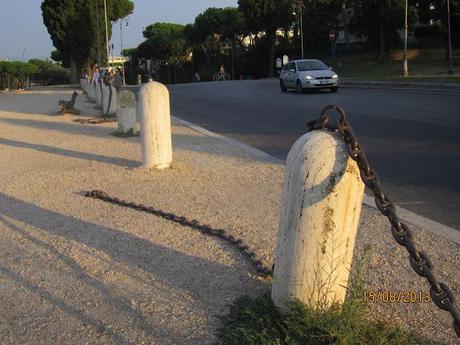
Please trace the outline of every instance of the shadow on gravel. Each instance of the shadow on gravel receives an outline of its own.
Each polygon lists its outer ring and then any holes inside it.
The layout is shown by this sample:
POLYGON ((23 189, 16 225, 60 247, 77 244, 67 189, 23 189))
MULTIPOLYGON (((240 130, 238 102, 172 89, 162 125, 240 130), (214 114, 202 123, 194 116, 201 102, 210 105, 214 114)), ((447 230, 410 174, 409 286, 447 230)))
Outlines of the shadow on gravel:
POLYGON ((0 117, 0 123, 2 122, 8 124, 46 130, 58 131, 66 133, 99 137, 106 136, 111 139, 115 140, 119 140, 118 138, 108 135, 114 130, 111 128, 95 125, 85 125, 74 123, 57 122, 49 121, 32 120, 28 119, 23 119, 0 117))
POLYGON ((65 156, 78 159, 93 161, 125 167, 132 168, 140 166, 140 162, 123 158, 112 157, 101 155, 64 149, 40 144, 34 144, 6 139, 0 138, 0 145, 4 145, 26 149, 58 155, 65 156))
MULTIPOLYGON (((34 284, 19 274, 7 268, 0 265, 0 274, 4 277, 25 289, 29 290, 31 294, 36 294, 42 299, 51 304, 56 308, 71 316, 86 325, 90 325, 95 329, 97 333, 108 335, 115 344, 123 345, 127 344, 131 345, 136 343, 129 341, 120 335, 104 325, 101 321, 87 316, 84 312, 68 304, 63 300, 50 293, 49 291, 34 284)), ((82 275, 83 280, 86 275, 82 275)))
MULTIPOLYGON (((6 219, 10 218, 31 225, 55 236, 80 243, 104 253, 125 266, 127 272, 133 271, 132 266, 152 275, 160 284, 161 293, 173 300, 179 298, 184 289, 193 295, 192 309, 195 303, 197 308, 215 313, 219 311, 228 297, 246 286, 252 280, 245 273, 206 259, 188 255, 116 229, 88 222, 45 209, 4 194, 0 192, 0 220, 6 227, 24 237, 59 260, 69 268, 64 274, 69 276, 63 279, 74 279, 88 286, 88 293, 94 296, 94 288, 102 297, 102 302, 110 305, 111 312, 122 313, 128 328, 129 324, 156 338, 165 336, 176 344, 183 344, 185 340, 172 325, 166 329, 164 323, 156 325, 155 317, 164 320, 168 315, 153 315, 151 319, 147 320, 125 300, 113 294, 108 286, 85 273, 80 265, 71 258, 62 254, 50 244, 31 236, 29 231, 19 228, 6 219)), ((0 273, 27 289, 34 292, 57 308, 76 318, 93 326, 100 332, 107 332, 117 344, 132 344, 108 328, 99 320, 89 318, 75 306, 71 306, 45 289, 34 284, 26 278, 6 267, 0 267, 0 273)), ((195 343, 205 343, 205 335, 202 339, 194 339, 195 343)), ((107 314, 103 317, 104 322, 110 321, 111 315, 107 314)), ((41 275, 46 278, 46 267, 41 275)), ((87 207, 91 207, 92 201, 89 201, 87 207)), ((146 295, 147 300, 154 297, 146 295)), ((82 208, 86 202, 82 199, 82 208)))
MULTIPOLYGON (((0 94, 0 111, 9 112, 22 113, 34 115, 46 115, 55 116, 57 111, 59 110, 58 100, 70 100, 72 92, 71 90, 67 91, 50 91, 50 92, 42 91, 44 92, 30 91, 7 93, 0 94), (37 96, 47 97, 47 99, 44 103, 40 104, 37 96), (50 99, 56 99, 56 102, 49 102, 50 99)), ((83 97, 80 93, 77 99, 75 105, 77 109, 83 97)))

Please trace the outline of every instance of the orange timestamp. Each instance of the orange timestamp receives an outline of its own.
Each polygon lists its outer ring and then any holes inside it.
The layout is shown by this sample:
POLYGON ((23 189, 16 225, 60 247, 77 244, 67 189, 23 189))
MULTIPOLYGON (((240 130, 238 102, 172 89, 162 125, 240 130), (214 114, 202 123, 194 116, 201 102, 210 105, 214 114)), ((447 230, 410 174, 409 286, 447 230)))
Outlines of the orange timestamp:
POLYGON ((372 290, 366 290, 363 297, 365 303, 431 303, 431 298, 430 293, 427 291, 404 290, 400 291, 380 290, 376 291, 372 290))

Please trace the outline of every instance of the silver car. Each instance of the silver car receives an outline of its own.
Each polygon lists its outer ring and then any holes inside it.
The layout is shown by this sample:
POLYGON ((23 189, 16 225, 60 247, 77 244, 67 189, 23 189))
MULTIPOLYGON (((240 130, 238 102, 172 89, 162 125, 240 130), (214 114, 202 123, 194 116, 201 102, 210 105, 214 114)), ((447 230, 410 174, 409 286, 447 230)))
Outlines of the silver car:
POLYGON ((289 88, 297 89, 298 93, 306 89, 329 89, 333 92, 337 92, 338 88, 338 76, 332 69, 325 65, 322 61, 314 59, 306 59, 304 60, 294 60, 285 65, 280 74, 280 85, 281 91, 285 92, 289 88))

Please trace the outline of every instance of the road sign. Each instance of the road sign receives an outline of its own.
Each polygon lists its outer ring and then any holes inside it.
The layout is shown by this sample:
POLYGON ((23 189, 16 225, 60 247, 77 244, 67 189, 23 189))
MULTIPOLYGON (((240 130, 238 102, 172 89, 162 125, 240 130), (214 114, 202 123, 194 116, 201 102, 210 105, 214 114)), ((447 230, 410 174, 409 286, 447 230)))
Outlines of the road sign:
POLYGON ((331 41, 335 41, 336 37, 336 35, 335 31, 331 31, 329 34, 329 38, 331 41))

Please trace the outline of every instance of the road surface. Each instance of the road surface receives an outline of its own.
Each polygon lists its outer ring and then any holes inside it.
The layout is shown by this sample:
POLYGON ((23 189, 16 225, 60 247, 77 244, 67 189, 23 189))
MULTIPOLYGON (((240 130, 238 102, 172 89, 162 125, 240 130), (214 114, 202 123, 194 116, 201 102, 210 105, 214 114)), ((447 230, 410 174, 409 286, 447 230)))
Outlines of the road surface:
POLYGON ((216 82, 170 85, 172 113, 176 116, 218 133, 243 142, 284 160, 291 146, 306 130, 306 122, 319 116, 321 109, 332 103, 338 104, 346 110, 357 135, 367 150, 369 160, 375 167, 388 193, 397 204, 423 216, 460 230, 460 93, 407 90, 396 90, 353 88, 342 88, 335 94, 326 91, 300 94, 295 92, 281 93, 276 80, 216 82))

